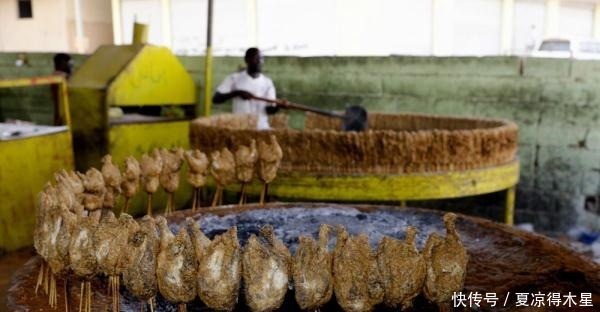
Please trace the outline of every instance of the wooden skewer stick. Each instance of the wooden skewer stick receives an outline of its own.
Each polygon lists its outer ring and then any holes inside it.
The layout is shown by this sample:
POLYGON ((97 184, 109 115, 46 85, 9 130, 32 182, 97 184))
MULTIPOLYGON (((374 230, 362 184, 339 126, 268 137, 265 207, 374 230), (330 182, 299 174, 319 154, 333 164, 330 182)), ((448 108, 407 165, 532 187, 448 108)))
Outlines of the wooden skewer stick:
POLYGON ((51 308, 55 308, 56 306, 57 297, 56 290, 56 280, 53 273, 51 271, 50 278, 50 290, 49 303, 51 308))
POLYGON ((438 308, 439 312, 450 312, 452 310, 449 304, 447 303, 438 303, 438 308))
POLYGON ((44 263, 42 262, 40 266, 40 268, 37 279, 35 290, 35 291, 36 296, 38 292, 38 288, 43 284, 44 272, 44 263))
POLYGON ((122 213, 125 212, 123 213, 128 213, 129 206, 130 202, 130 198, 128 197, 125 198, 124 208, 122 209, 122 213))
POLYGON ((152 193, 148 193, 147 206, 147 215, 152 216, 152 193))
POLYGON ((82 312, 83 304, 84 301, 85 283, 84 281, 81 282, 80 291, 80 295, 79 308, 79 312, 82 312))
POLYGON ((213 208, 217 206, 217 205, 221 200, 223 189, 221 185, 217 184, 217 187, 213 199, 211 207, 213 208))
POLYGON ((246 187, 246 183, 242 183, 241 188, 240 194, 240 198, 239 205, 241 205, 245 204, 245 199, 246 187))
POLYGON ((261 190, 260 202, 259 202, 261 206, 264 206, 266 201, 268 190, 268 183, 264 183, 262 191, 261 190))
POLYGON ((86 289, 87 293, 87 308, 86 312, 90 312, 92 311, 91 306, 92 306, 91 303, 91 283, 90 281, 86 281, 86 285, 87 285, 86 289))
POLYGON ((165 211, 165 215, 167 216, 173 212, 175 210, 173 209, 174 203, 174 193, 168 193, 167 204, 165 211))
POLYGON ((187 312, 187 307, 186 303, 180 303, 178 306, 178 312, 187 312))
POLYGON ((69 280, 68 282, 69 275, 67 274, 64 279, 63 290, 64 290, 63 295, 64 295, 65 307, 65 312, 69 312, 69 304, 68 289, 69 280))
POLYGON ((49 265, 45 265, 44 278, 44 291, 46 295, 49 295, 49 265))
POLYGON ((196 211, 197 201, 197 196, 198 190, 199 189, 195 188, 193 190, 192 200, 193 198, 192 205, 192 212, 194 212, 196 211))

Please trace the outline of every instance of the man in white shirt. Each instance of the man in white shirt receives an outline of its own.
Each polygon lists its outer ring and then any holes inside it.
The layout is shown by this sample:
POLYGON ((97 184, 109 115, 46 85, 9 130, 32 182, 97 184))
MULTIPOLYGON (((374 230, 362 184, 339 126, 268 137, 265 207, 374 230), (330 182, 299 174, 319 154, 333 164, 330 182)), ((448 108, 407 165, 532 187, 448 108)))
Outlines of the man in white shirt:
POLYGON ((271 79, 261 73, 263 58, 258 48, 250 48, 246 51, 244 59, 247 66, 245 70, 231 74, 218 86, 212 100, 216 104, 223 103, 233 98, 233 114, 256 114, 258 117, 257 129, 270 129, 267 114, 273 114, 277 111, 277 107, 259 100, 252 99, 253 96, 261 97, 269 99, 276 99, 276 91, 271 79))

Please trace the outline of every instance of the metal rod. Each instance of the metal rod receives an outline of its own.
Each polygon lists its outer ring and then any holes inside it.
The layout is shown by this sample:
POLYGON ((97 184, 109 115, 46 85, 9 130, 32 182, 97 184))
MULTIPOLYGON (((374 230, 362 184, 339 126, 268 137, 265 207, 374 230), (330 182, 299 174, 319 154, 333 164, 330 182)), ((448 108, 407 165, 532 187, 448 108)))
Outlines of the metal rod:
POLYGON ((207 27, 207 40, 206 44, 205 65, 205 74, 204 78, 205 82, 204 111, 204 116, 210 116, 211 112, 212 100, 212 28, 213 6, 213 0, 208 0, 207 27))
POLYGON ((279 100, 270 99, 256 96, 253 96, 254 99, 274 104, 279 107, 283 108, 300 110, 303 111, 307 111, 331 117, 345 119, 345 114, 339 114, 334 112, 316 108, 300 104, 279 100))

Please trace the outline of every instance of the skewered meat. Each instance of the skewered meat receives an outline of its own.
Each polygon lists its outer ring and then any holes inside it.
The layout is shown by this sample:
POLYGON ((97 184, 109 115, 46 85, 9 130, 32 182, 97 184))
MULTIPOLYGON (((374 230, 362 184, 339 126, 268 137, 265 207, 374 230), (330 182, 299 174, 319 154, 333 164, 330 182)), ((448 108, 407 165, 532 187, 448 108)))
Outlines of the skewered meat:
POLYGON ((327 248, 329 237, 330 227, 327 225, 321 225, 319 231, 319 238, 318 243, 311 237, 300 236, 298 248, 294 258, 293 271, 295 294, 296 301, 302 310, 315 310, 326 304, 331 298, 333 291, 332 260, 332 256, 327 248))
POLYGON ((426 268, 425 261, 415 246, 416 229, 413 227, 408 227, 406 231, 406 236, 404 242, 385 235, 378 246, 377 255, 377 260, 385 294, 384 297, 384 302, 388 307, 396 308, 402 305, 402 309, 406 309, 412 306, 412 300, 421 292, 426 275, 426 268))
POLYGON ((151 157, 144 153, 140 162, 140 166, 142 174, 142 180, 144 184, 145 191, 148 193, 153 193, 157 191, 159 184, 159 176, 161 172, 163 164, 162 159, 157 149, 153 149, 151 157))
POLYGON ((53 210, 50 216, 53 225, 50 234, 50 242, 48 258, 48 263, 52 272, 55 274, 60 274, 69 268, 69 246, 72 234, 75 230, 75 226, 77 222, 75 214, 69 211, 65 205, 59 203, 59 209, 53 210))
POLYGON ((146 214, 139 222, 140 230, 134 233, 128 241, 128 264, 123 273, 123 280, 126 287, 134 296, 141 300, 147 301, 152 299, 157 293, 156 265, 159 248, 159 239, 157 233, 155 220, 146 214))
POLYGON ((159 150, 163 165, 160 175, 160 183, 167 193, 174 193, 179 186, 179 172, 183 163, 184 154, 184 150, 182 148, 178 148, 169 150, 163 148, 159 150))
POLYGON ((250 146, 239 146, 235 153, 236 175, 239 182, 243 183, 247 183, 251 182, 254 175, 255 170, 255 166, 258 159, 258 153, 255 140, 251 140, 250 146))
POLYGON ((206 184, 206 177, 209 165, 209 161, 207 155, 196 149, 191 151, 186 151, 185 156, 189 169, 187 181, 195 188, 200 188, 206 184))
POLYGON ((253 312, 272 311, 280 307, 284 300, 288 287, 289 280, 291 273, 291 256, 287 248, 282 241, 276 238, 271 225, 267 225, 260 229, 260 236, 261 240, 254 235, 249 238, 242 256, 243 266, 243 274, 247 304, 253 312))
POLYGON ((454 292, 458 292, 463 290, 468 260, 468 255, 455 228, 456 215, 452 213, 446 213, 443 218, 446 229, 446 237, 442 240, 436 232, 431 234, 428 239, 424 251, 424 255, 427 265, 427 274, 424 287, 424 293, 427 299, 441 306, 446 305, 451 298, 454 292))
POLYGON ((183 161, 184 150, 180 148, 170 150, 160 149, 160 154, 162 159, 163 165, 159 180, 164 189, 168 194, 168 200, 165 212, 167 215, 174 210, 174 192, 179 188, 179 174, 183 161))
POLYGON ((54 210, 55 214, 50 216, 53 224, 52 230, 50 233, 50 244, 48 252, 48 264, 53 274, 62 274, 69 266, 69 244, 71 240, 71 234, 73 233, 76 222, 75 215, 68 210, 66 206, 61 205, 59 210, 54 210))
POLYGON ((137 160, 134 157, 130 156, 125 160, 125 170, 122 177, 121 188, 125 201, 122 211, 123 212, 127 213, 129 208, 130 199, 137 193, 139 186, 140 182, 141 170, 140 166, 137 160))
POLYGON ((106 191, 103 204, 104 208, 112 209, 115 206, 117 197, 121 192, 121 179, 122 181, 121 173, 118 167, 112 161, 112 156, 107 154, 102 159, 103 166, 102 166, 101 170, 104 180, 106 188, 106 191))
POLYGON ((147 214, 150 215, 152 214, 152 194, 156 192, 160 184, 159 181, 159 176, 161 172, 163 164, 158 150, 154 149, 152 152, 152 156, 148 156, 147 154, 143 154, 140 162, 140 166, 142 174, 142 181, 144 185, 144 188, 148 195, 147 204, 147 214))
POLYGON ((108 276, 117 276, 121 274, 127 265, 127 253, 129 252, 127 244, 129 239, 135 232, 139 231, 139 225, 129 214, 122 213, 117 220, 112 212, 108 211, 105 216, 101 219, 94 237, 94 243, 96 247, 96 258, 98 262, 99 268, 102 272, 108 276))
POLYGON ((186 225, 190 235, 198 263, 203 258, 207 250, 207 249, 211 242, 209 238, 205 236, 205 234, 201 231, 199 227, 196 226, 196 222, 192 218, 188 217, 186 220, 186 225))
POLYGON ((74 230, 76 222, 76 218, 74 213, 70 212, 66 205, 57 201, 57 205, 47 213, 45 222, 48 222, 49 236, 49 240, 42 242, 48 243, 47 250, 47 263, 50 270, 49 275, 46 279, 49 283, 49 304, 53 309, 57 303, 57 296, 56 277, 65 273, 69 268, 69 248, 70 240, 74 230))
POLYGON ((189 235, 184 228, 180 228, 179 232, 176 237, 170 230, 164 217, 157 217, 156 219, 160 232, 160 246, 157 261, 157 265, 156 274, 159 291, 165 298, 171 302, 179 304, 184 304, 193 300, 196 295, 196 275, 197 261, 193 245, 189 235))
POLYGON ((61 177, 57 174, 55 175, 57 182, 56 188, 56 193, 58 202, 68 208, 71 212, 79 214, 79 213, 83 212, 83 207, 80 202, 82 198, 81 194, 77 195, 73 192, 70 182, 61 177))
POLYGON ((131 198, 137 193, 140 181, 141 170, 139 162, 133 157, 129 155, 125 162, 125 170, 123 174, 121 185, 122 190, 123 194, 126 198, 131 198))
POLYGON ((36 218, 36 223, 34 231, 34 247, 39 255, 46 261, 48 260, 51 234, 54 230, 55 224, 52 219, 56 218, 58 205, 56 190, 49 182, 45 187, 43 191, 38 194, 38 202, 36 218))
POLYGON ((226 148, 221 149, 223 150, 218 151, 214 151, 211 155, 211 166, 210 171, 217 183, 221 186, 225 186, 233 183, 236 181, 235 168, 235 162, 233 154, 226 148))
POLYGON ((341 307, 346 311, 372 311, 376 305, 383 301, 384 293, 378 270, 376 257, 369 244, 368 237, 364 234, 354 237, 349 237, 348 233, 342 226, 338 226, 337 231, 337 238, 333 260, 334 290, 336 298, 341 307))
POLYGON ((208 158, 205 153, 200 152, 200 151, 196 149, 191 151, 186 151, 185 156, 189 168, 187 180, 193 187, 192 211, 201 206, 201 192, 200 188, 206 184, 206 178, 208 171, 209 166, 209 162, 208 158))
POLYGON ((82 193, 85 191, 82 179, 80 178, 80 174, 76 173, 77 172, 71 171, 67 172, 67 171, 63 169, 56 173, 55 174, 55 178, 58 184, 69 190, 75 197, 76 200, 79 201, 82 193))
POLYGON ((93 239, 99 223, 100 214, 93 214, 95 215, 85 216, 79 215, 76 228, 71 239, 69 247, 69 256, 71 268, 75 275, 81 278, 89 279, 98 273, 98 266, 95 252, 96 250, 93 239))
POLYGON ((211 309, 222 311, 232 311, 237 303, 241 277, 241 249, 237 237, 237 228, 233 227, 223 234, 215 236, 212 242, 203 234, 192 219, 186 219, 187 225, 191 231, 198 260, 198 294, 202 301, 211 309))
POLYGON ((264 183, 268 183, 272 182, 275 178, 280 165, 283 154, 282 150, 275 136, 271 134, 270 139, 270 144, 263 141, 259 141, 258 146, 259 161, 258 162, 258 176, 264 183))
POLYGON ((109 277, 109 287, 113 302, 112 303, 113 311, 119 311, 120 298, 119 289, 120 275, 128 265, 126 256, 129 251, 127 247, 128 240, 135 232, 139 231, 139 224, 129 215, 123 212, 117 220, 110 209, 101 220, 94 236, 94 243, 96 247, 96 258, 98 265, 100 271, 109 277))
POLYGON ((70 268, 76 276, 82 279, 80 293, 80 311, 83 306, 85 311, 91 311, 91 302, 92 298, 91 293, 91 280, 99 271, 96 255, 96 250, 93 239, 99 223, 101 213, 94 213, 84 217, 81 213, 77 215, 77 225, 71 239, 69 247, 69 252, 70 268))
POLYGON ((102 208, 104 197, 106 190, 103 177, 101 172, 94 168, 90 168, 85 175, 81 177, 85 191, 82 195, 84 207, 88 210, 93 211, 102 208))
POLYGON ((213 151, 211 154, 211 166, 210 171, 216 182, 217 186, 215 194, 213 198, 212 205, 214 207, 222 202, 222 198, 223 188, 228 185, 234 183, 236 179, 235 168, 235 162, 233 154, 226 148, 224 148, 220 151, 213 151))

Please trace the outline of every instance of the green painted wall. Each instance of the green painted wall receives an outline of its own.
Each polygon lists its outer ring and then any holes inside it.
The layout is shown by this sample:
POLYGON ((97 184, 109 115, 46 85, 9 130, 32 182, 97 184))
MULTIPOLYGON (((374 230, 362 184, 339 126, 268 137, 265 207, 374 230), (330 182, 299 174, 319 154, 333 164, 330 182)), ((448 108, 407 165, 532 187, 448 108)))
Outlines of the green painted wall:
MULTIPOLYGON (((550 232, 565 230, 582 215, 584 197, 600 195, 600 62, 582 61, 527 59, 522 63, 515 57, 461 58, 407 57, 320 57, 316 58, 272 57, 266 59, 265 72, 274 80, 279 96, 297 102, 332 109, 342 109, 346 103, 363 105, 370 111, 398 112, 402 111, 458 115, 469 115, 508 118, 517 122, 520 127, 520 155, 522 172, 517 198, 516 222, 532 222, 540 229, 550 232)), ((30 55, 31 68, 14 68, 15 54, 0 54, 0 77, 28 75, 51 72, 51 55, 44 54, 30 55)), ((27 114, 47 118, 45 110, 39 109, 43 92, 11 93, 6 100, 0 92, 0 104, 8 103, 8 113, 18 104, 27 108, 27 114)), ((215 72, 215 86, 228 74, 240 68, 243 63, 242 58, 216 58, 214 62, 215 72)), ((198 85, 198 97, 202 99, 203 57, 179 57, 198 85)), ((214 106, 214 112, 230 111, 230 105, 214 106)), ((295 117, 293 126, 300 127, 303 119, 295 117)), ((493 216, 500 216, 496 204, 493 216)), ((78 55, 76 64, 84 58, 78 55)), ((0 110, 0 118, 6 113, 0 110)))

